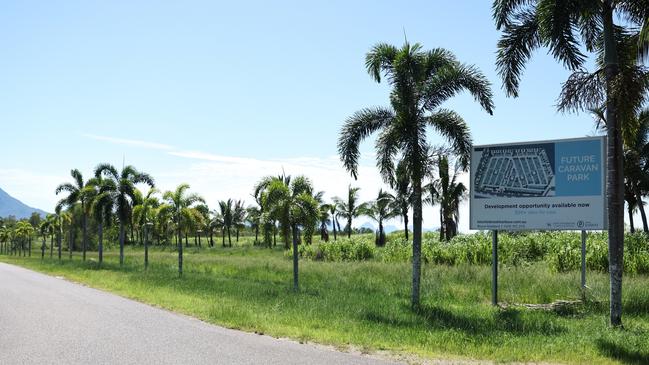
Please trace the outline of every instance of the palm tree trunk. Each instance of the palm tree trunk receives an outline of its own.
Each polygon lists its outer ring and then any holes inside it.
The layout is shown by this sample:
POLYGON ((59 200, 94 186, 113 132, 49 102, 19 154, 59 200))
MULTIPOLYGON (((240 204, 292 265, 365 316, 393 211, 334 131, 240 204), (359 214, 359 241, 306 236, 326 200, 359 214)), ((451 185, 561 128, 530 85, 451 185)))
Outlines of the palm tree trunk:
POLYGON ((72 257, 72 253, 74 244, 74 230, 71 226, 70 233, 69 242, 68 246, 69 250, 69 258, 71 261, 72 257))
POLYGON ((28 256, 31 257, 32 245, 32 237, 29 237, 28 242, 28 256))
POLYGON ((230 247, 232 247, 231 236, 231 232, 230 227, 227 227, 228 240, 229 246, 230 247))
POLYGON ((103 217, 101 217, 99 222, 98 223, 98 251, 99 265, 101 265, 103 261, 103 217))
POLYGON ((414 179, 413 190, 413 268, 412 291, 412 298, 411 303, 413 307, 419 306, 420 300, 420 288, 421 266, 421 251, 422 229, 422 196, 421 179, 415 174, 416 179, 414 179))
POLYGON ((50 259, 54 258, 53 257, 54 238, 54 234, 51 234, 50 237, 50 259))
POLYGON ((379 220, 379 235, 378 246, 383 247, 385 244, 385 236, 383 227, 382 220, 379 220))
POLYGON ((123 219, 120 219, 119 244, 120 242, 120 266, 122 266, 124 262, 124 250, 125 232, 126 234, 125 229, 123 221, 123 219))
POLYGON ((58 258, 60 262, 62 258, 62 242, 63 230, 61 226, 60 231, 57 235, 58 251, 58 258))
POLYGON ((620 125, 617 115, 617 101, 614 95, 613 84, 618 72, 617 44, 614 35, 613 12, 612 0, 605 0, 602 4, 602 19, 604 34, 604 51, 606 90, 607 94, 606 107, 607 136, 608 150, 608 221, 610 292, 610 322, 612 326, 622 326, 622 303, 623 252, 624 242, 624 186, 622 137, 620 125))
POLYGON ((236 231, 236 241, 238 244, 239 240, 239 228, 237 228, 236 231))
POLYGON ((225 242, 225 228, 223 228, 222 231, 222 247, 226 247, 225 242))
POLYGON ((407 208, 403 210, 403 216, 404 226, 405 238, 407 242, 409 238, 408 225, 408 215, 407 208))
POLYGON ((649 228, 647 223, 647 219, 645 211, 643 204, 642 196, 636 184, 634 184, 634 191, 637 201, 638 208, 640 212, 643 225, 643 229, 645 233, 649 233, 649 228))
POLYGON ((82 202, 82 206, 83 232, 83 240, 82 245, 83 257, 83 261, 87 260, 86 259, 87 241, 87 218, 85 210, 85 202, 82 202))
POLYGON ((333 230, 334 237, 334 241, 338 240, 337 239, 336 221, 336 220, 335 216, 332 220, 333 230))
POLYGON ((631 205, 629 204, 627 209, 629 218, 630 228, 630 233, 635 233, 634 221, 633 216, 633 210, 631 205))
POLYGON ((444 240, 445 235, 444 222, 444 213, 442 205, 440 203, 440 238, 439 240, 440 242, 444 240))
POLYGON ((42 240, 43 240, 42 243, 41 250, 42 256, 41 258, 43 261, 45 253, 47 246, 46 241, 47 243, 47 239, 46 235, 43 235, 42 240))
POLYGON ((259 225, 257 224, 255 228, 255 243, 259 242, 258 241, 259 225))
POLYGON ((181 231, 182 230, 178 229, 178 264, 179 276, 182 276, 183 268, 183 248, 181 231))
POLYGON ((297 292, 299 290, 298 275, 298 243, 297 238, 298 234, 297 229, 297 225, 293 223, 292 227, 293 239, 293 281, 294 285, 293 289, 297 292))
POLYGON ((348 219, 348 238, 351 238, 352 228, 352 219, 351 214, 350 212, 350 217, 348 219))

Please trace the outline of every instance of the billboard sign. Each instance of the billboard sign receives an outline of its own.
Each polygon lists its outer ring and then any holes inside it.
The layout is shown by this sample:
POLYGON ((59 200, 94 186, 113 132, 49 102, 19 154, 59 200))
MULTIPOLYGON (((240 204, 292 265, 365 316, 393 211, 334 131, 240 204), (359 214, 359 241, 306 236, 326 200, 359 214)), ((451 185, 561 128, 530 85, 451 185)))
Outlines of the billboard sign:
POLYGON ((470 228, 476 230, 603 230, 607 228, 606 202, 606 137, 589 137, 574 139, 476 146, 472 148, 470 176, 470 228))

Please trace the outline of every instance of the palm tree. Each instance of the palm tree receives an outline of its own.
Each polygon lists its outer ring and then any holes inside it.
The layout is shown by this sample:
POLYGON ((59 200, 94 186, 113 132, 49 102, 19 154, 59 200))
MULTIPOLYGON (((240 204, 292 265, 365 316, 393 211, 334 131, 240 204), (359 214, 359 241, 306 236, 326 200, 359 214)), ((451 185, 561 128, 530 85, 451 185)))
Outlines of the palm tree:
POLYGON ((352 229, 352 225, 353 219, 361 215, 362 211, 367 207, 363 204, 359 204, 358 191, 361 189, 357 187, 352 188, 350 184, 348 188, 347 200, 345 201, 338 197, 332 198, 338 207, 337 215, 343 218, 347 219, 347 225, 345 228, 349 239, 351 237, 352 229))
POLYGON ((196 194, 186 194, 190 187, 189 184, 182 183, 173 191, 169 191, 165 192, 163 197, 167 202, 173 213, 174 220, 176 224, 178 239, 178 263, 179 275, 182 275, 183 265, 182 229, 192 218, 193 213, 191 212, 192 206, 198 203, 205 203, 203 198, 196 194))
POLYGON ((7 245, 10 238, 10 229, 3 225, 3 226, 0 227, 0 253, 8 254, 8 250, 7 245))
MULTIPOLYGON (((617 91, 625 92, 633 89, 628 87, 626 78, 619 79, 621 62, 624 55, 619 53, 616 36, 628 30, 644 27, 649 13, 649 4, 639 0, 620 1, 610 0, 571 2, 552 0, 523 1, 495 0, 493 4, 493 14, 496 25, 503 33, 498 45, 497 68, 502 78, 507 94, 516 97, 518 93, 519 82, 526 63, 535 49, 548 46, 554 57, 573 73, 564 87, 572 97, 564 98, 559 104, 560 110, 579 109, 593 101, 604 105, 608 147, 608 224, 610 291, 610 321, 612 326, 621 326, 624 229, 624 182, 622 125, 625 99, 617 91), (587 58, 581 49, 601 55, 602 68, 593 77, 582 70, 587 58), (601 80, 603 92, 599 93, 600 88, 592 86, 601 80), (624 25, 615 24, 615 19, 621 19, 624 25)), ((649 30, 646 26, 638 35, 639 45, 637 54, 646 55, 649 48, 649 30)))
MULTIPOLYGON (((266 203, 266 207, 277 217, 281 217, 280 221, 281 227, 289 227, 292 235, 293 249, 293 282, 295 291, 299 290, 298 277, 298 245, 299 227, 303 228, 316 221, 319 213, 318 208, 318 203, 314 198, 313 187, 309 179, 303 176, 298 176, 295 180, 274 178, 268 187, 266 203)), ((288 241, 288 236, 284 238, 288 241)))
POLYGON ((50 236, 50 259, 53 258, 54 239, 57 227, 57 218, 55 214, 47 214, 45 218, 41 223, 40 230, 46 234, 46 236, 50 236))
POLYGON ((400 155, 405 161, 413 192, 413 260, 412 305, 419 306, 420 296, 422 221, 422 181, 425 175, 429 149, 426 133, 427 127, 431 127, 449 141, 453 149, 466 167, 470 158, 471 140, 469 129, 465 122, 456 112, 439 108, 443 102, 461 91, 467 90, 488 113, 492 114, 493 106, 492 95, 489 82, 477 68, 459 63, 451 52, 440 48, 425 52, 420 45, 406 43, 399 49, 389 44, 378 44, 366 55, 366 68, 371 77, 379 83, 384 75, 392 88, 390 96, 391 108, 380 107, 363 109, 347 119, 342 129, 338 144, 339 153, 345 167, 353 177, 357 178, 360 142, 373 133, 381 131, 376 141, 377 165, 384 180, 390 183, 394 175, 394 159, 400 155))
POLYGON ((68 193, 67 197, 63 198, 61 202, 63 206, 71 207, 79 203, 81 204, 81 208, 83 232, 83 240, 82 244, 83 258, 85 262, 87 247, 87 217, 90 205, 89 203, 93 189, 84 184, 84 180, 81 172, 77 169, 72 169, 71 173, 74 183, 64 183, 58 186, 55 191, 57 195, 62 192, 66 192, 68 193))
POLYGON ((246 220, 250 225, 251 229, 253 229, 255 233, 255 245, 258 245, 258 240, 259 230, 261 223, 261 219, 262 215, 260 207, 253 206, 249 206, 246 210, 246 220))
POLYGON ((240 229, 241 230, 245 228, 246 214, 246 209, 242 200, 237 200, 234 205, 232 213, 232 224, 235 229, 236 233, 236 242, 240 241, 239 240, 240 229))
POLYGON ((376 200, 373 201, 366 205, 364 209, 362 209, 362 214, 370 218, 378 224, 378 231, 375 243, 377 246, 381 247, 385 245, 385 235, 383 227, 383 222, 399 215, 399 210, 394 208, 394 196, 388 192, 380 189, 376 200))
POLYGON ((329 238, 328 225, 332 223, 332 219, 330 213, 330 204, 325 204, 319 203, 319 211, 320 233, 320 237, 321 241, 328 242, 329 238))
POLYGON ((406 242, 409 238, 409 231, 408 227, 409 219, 408 215, 409 209, 412 203, 412 191, 409 176, 406 170, 406 165, 405 161, 400 161, 395 169, 394 176, 391 182, 391 188, 395 190, 393 202, 394 207, 393 209, 397 210, 401 219, 404 224, 404 231, 406 242))
POLYGON ((448 241, 456 235, 459 222, 459 203, 466 198, 467 191, 466 186, 462 183, 457 181, 458 172, 460 168, 458 164, 455 165, 453 174, 450 173, 450 169, 448 157, 443 154, 438 157, 437 170, 440 177, 426 187, 430 194, 430 201, 440 203, 440 240, 444 240, 448 241))
POLYGON ((629 207, 629 212, 637 208, 640 212, 644 233, 649 232, 644 205, 642 197, 647 190, 649 183, 649 109, 644 109, 638 115, 632 123, 634 127, 632 133, 625 133, 624 139, 625 200, 632 203, 629 207))
POLYGON ((97 225, 98 243, 98 255, 99 265, 103 264, 103 243, 104 225, 109 225, 111 221, 114 205, 117 200, 117 187, 114 180, 108 179, 104 179, 100 171, 96 170, 95 175, 92 179, 88 181, 88 185, 94 187, 95 191, 92 208, 93 217, 97 225))
POLYGON ((112 165, 104 163, 97 166, 95 170, 95 176, 101 176, 105 179, 111 180, 115 190, 110 194, 114 199, 113 203, 119 223, 120 262, 123 266, 124 260, 125 226, 131 221, 133 203, 136 198, 136 184, 142 183, 147 185, 152 188, 154 187, 154 181, 152 177, 144 172, 140 172, 130 165, 123 167, 121 173, 112 165))
POLYGON ((19 245, 20 251, 24 257, 25 255, 25 249, 26 243, 31 237, 35 232, 33 226, 27 221, 19 221, 16 225, 14 231, 14 237, 19 245))
POLYGON ((338 240, 337 239, 337 225, 339 229, 339 227, 338 216, 340 208, 338 205, 337 201, 334 199, 331 203, 327 204, 329 210, 329 214, 331 218, 332 228, 333 226, 334 241, 338 240))
POLYGON ((155 188, 150 188, 146 195, 142 197, 141 203, 133 208, 133 220, 142 232, 138 233, 144 242, 145 255, 144 260, 145 269, 148 268, 148 242, 149 226, 151 226, 155 216, 155 209, 159 207, 160 201, 154 196, 160 192, 155 188))
POLYGON ((222 231, 222 237, 223 241, 222 244, 225 248, 225 233, 227 229, 228 240, 229 247, 232 247, 231 236, 231 230, 234 221, 233 202, 231 198, 226 201, 219 201, 219 205, 221 221, 222 231))

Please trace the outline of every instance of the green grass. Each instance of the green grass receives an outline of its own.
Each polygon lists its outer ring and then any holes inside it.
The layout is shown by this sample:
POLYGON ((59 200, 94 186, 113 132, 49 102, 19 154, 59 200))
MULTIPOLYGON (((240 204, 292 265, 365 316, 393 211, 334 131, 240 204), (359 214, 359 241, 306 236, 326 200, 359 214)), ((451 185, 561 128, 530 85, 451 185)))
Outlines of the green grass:
MULTIPOLYGON (((540 311, 511 306, 504 310, 490 306, 490 266, 466 265, 450 266, 425 264, 423 273, 421 309, 414 311, 409 308, 411 271, 409 263, 387 263, 376 260, 357 262, 320 262, 304 260, 300 262, 300 293, 291 292, 292 278, 291 263, 279 248, 273 250, 246 246, 197 250, 190 247, 186 252, 183 278, 177 277, 177 253, 155 249, 151 252, 149 271, 143 272, 143 250, 128 248, 125 267, 119 267, 116 249, 107 252, 105 265, 98 269, 95 252, 88 255, 93 259, 83 263, 78 252, 69 262, 66 253, 63 262, 47 257, 42 262, 36 250, 31 258, 0 255, 0 261, 15 264, 82 283, 228 327, 337 346, 344 349, 349 345, 364 351, 388 350, 395 353, 415 354, 422 357, 491 359, 499 361, 544 361, 565 363, 622 364, 649 364, 649 276, 627 275, 624 280, 624 330, 612 330, 607 325, 608 278, 605 273, 588 272, 588 284, 591 288, 586 304, 560 311, 540 311)), ((560 299, 574 300, 580 297, 578 272, 555 273, 544 262, 514 267, 501 267, 500 299, 506 303, 547 303, 560 299)))

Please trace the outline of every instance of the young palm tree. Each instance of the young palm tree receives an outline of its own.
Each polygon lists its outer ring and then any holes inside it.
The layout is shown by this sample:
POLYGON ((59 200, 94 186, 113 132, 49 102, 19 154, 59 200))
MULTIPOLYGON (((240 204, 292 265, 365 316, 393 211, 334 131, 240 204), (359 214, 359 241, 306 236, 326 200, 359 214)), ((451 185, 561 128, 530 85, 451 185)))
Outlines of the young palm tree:
POLYGON ((406 242, 409 238, 409 229, 408 227, 409 219, 408 215, 409 209, 412 204, 412 192, 409 175, 405 169, 406 165, 405 161, 400 161, 397 165, 391 184, 391 188, 395 190, 393 205, 393 209, 397 211, 404 225, 404 231, 406 242))
POLYGON ((246 214, 246 210, 244 206, 244 201, 240 200, 237 200, 234 205, 232 217, 232 224, 235 229, 236 235, 236 242, 240 241, 239 240, 240 230, 245 229, 246 214))
POLYGON ((381 247, 385 245, 385 236, 383 224, 384 221, 398 216, 401 212, 397 209, 394 209, 394 203, 395 199, 393 195, 386 191, 380 189, 376 200, 371 202, 362 210, 362 214, 370 218, 378 224, 378 231, 375 243, 377 246, 381 247))
POLYGON ((74 181, 73 183, 64 183, 58 186, 55 192, 57 195, 62 192, 67 192, 68 196, 61 200, 64 206, 71 207, 79 203, 81 206, 83 233, 82 243, 83 259, 85 262, 87 247, 87 217, 90 205, 91 194, 93 193, 93 189, 84 184, 84 180, 80 170, 74 169, 70 171, 74 181))
POLYGON ((255 245, 259 244, 258 243, 259 230, 261 223, 261 217, 262 213, 260 208, 255 206, 249 206, 246 210, 246 220, 250 225, 251 229, 253 229, 255 233, 255 245))
MULTIPOLYGON (((278 217, 281 217, 280 224, 284 227, 289 227, 291 232, 293 245, 293 278, 295 291, 299 290, 298 277, 298 244, 299 228, 304 227, 316 221, 319 213, 318 208, 318 203, 314 198, 313 187, 309 179, 303 176, 299 176, 292 181, 283 179, 273 179, 268 188, 268 192, 266 202, 266 207, 278 217), (290 181, 290 185, 285 182, 290 181)), ((288 241, 288 236, 284 238, 288 241)))
MULTIPOLYGON (((554 57, 573 73, 567 84, 573 86, 572 100, 562 100, 559 105, 573 104, 562 109, 580 108, 585 105, 576 101, 599 99, 604 104, 608 147, 608 224, 610 291, 610 321, 612 326, 621 326, 624 228, 624 186, 622 120, 625 111, 621 103, 625 101, 615 90, 630 90, 624 79, 620 79, 620 57, 616 36, 622 32, 645 26, 649 7, 647 2, 639 0, 620 1, 610 0, 568 2, 556 0, 514 1, 508 0, 495 0, 493 4, 493 16, 497 27, 503 34, 498 44, 497 68, 502 78, 507 94, 514 97, 518 95, 519 82, 526 63, 535 49, 547 46, 554 57), (595 78, 581 71, 587 59, 581 50, 600 53, 603 66, 595 78), (593 86, 600 76, 602 81, 604 92, 599 94, 599 88, 593 86), (622 24, 614 24, 619 18, 622 24)), ((649 42, 649 30, 647 26, 640 32, 638 53, 642 56, 647 54, 649 42)))
POLYGON ((145 269, 148 268, 148 250, 149 246, 148 237, 150 229, 149 227, 153 225, 153 221, 155 218, 155 210, 160 206, 160 202, 156 196, 154 196, 160 192, 155 188, 150 188, 146 195, 142 197, 141 203, 133 208, 133 221, 139 229, 139 235, 143 240, 145 252, 144 261, 145 269))
POLYGON ((233 202, 231 198, 226 201, 219 201, 219 205, 222 229, 222 237, 223 241, 222 244, 225 248, 225 233, 227 230, 228 242, 229 246, 232 247, 231 236, 231 229, 234 223, 234 219, 233 202))
POLYGON ((459 167, 457 163, 451 175, 448 157, 440 155, 438 158, 437 169, 439 177, 425 188, 430 192, 430 200, 440 204, 440 240, 444 240, 448 241, 456 235, 459 222, 459 203, 466 198, 467 192, 466 186, 462 183, 457 181, 459 167))
POLYGON ((152 177, 146 173, 140 172, 130 165, 124 167, 120 173, 114 166, 107 164, 99 164, 95 170, 95 177, 100 176, 107 180, 111 180, 114 190, 109 194, 114 199, 113 203, 119 223, 120 262, 122 266, 124 262, 124 254, 125 234, 126 225, 131 222, 133 203, 136 198, 136 184, 142 183, 147 185, 152 188, 154 187, 154 181, 152 177))
POLYGON ((183 265, 182 229, 193 217, 192 206, 199 203, 205 203, 203 198, 196 194, 187 194, 187 190, 191 187, 187 184, 181 184, 173 191, 169 191, 165 192, 163 197, 167 202, 173 213, 174 220, 177 228, 178 242, 178 263, 179 275, 182 275, 183 265))
POLYGON ((492 95, 489 82, 477 68, 459 63, 450 51, 442 49, 423 51, 420 45, 406 42, 401 49, 387 44, 378 44, 366 55, 366 68, 371 77, 379 83, 384 75, 392 88, 390 96, 391 108, 367 108, 357 112, 344 123, 338 143, 339 154, 346 169, 356 178, 360 155, 359 146, 362 140, 375 132, 380 132, 376 141, 377 165, 385 181, 390 183, 394 175, 394 161, 399 155, 404 159, 413 193, 413 259, 412 306, 419 306, 420 296, 422 221, 422 185, 430 147, 427 141, 426 130, 430 127, 447 139, 466 167, 470 158, 471 140, 469 129, 464 120, 455 112, 440 108, 443 102, 461 91, 468 91, 489 114, 493 109, 492 95))
POLYGON ((338 233, 337 227, 337 225, 339 229, 338 215, 340 208, 337 203, 335 199, 330 203, 327 206, 329 210, 329 214, 331 218, 331 223, 333 228, 334 240, 335 242, 337 239, 337 231, 338 233))
POLYGON ((358 192, 361 189, 357 187, 352 188, 350 184, 348 188, 347 200, 345 201, 338 197, 332 198, 338 207, 337 215, 342 218, 347 219, 347 225, 345 228, 349 239, 351 236, 353 219, 361 215, 362 211, 366 208, 366 205, 359 203, 358 192))

